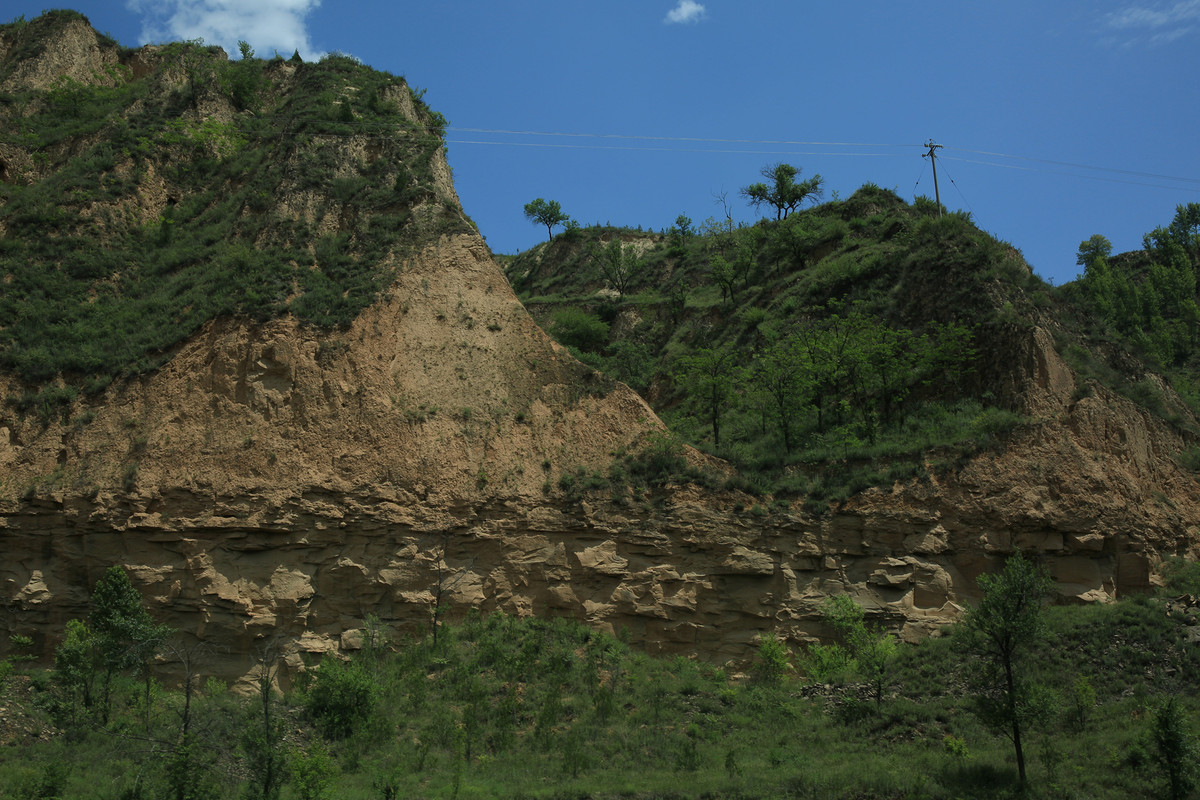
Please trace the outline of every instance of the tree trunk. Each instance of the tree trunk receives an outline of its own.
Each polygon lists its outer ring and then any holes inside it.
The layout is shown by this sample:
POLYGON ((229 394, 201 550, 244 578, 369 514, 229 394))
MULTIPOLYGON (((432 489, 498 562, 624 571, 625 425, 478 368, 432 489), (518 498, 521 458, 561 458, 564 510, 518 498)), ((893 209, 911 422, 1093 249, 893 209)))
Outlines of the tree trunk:
POLYGON ((1021 737, 1021 729, 1016 706, 1016 691, 1011 659, 1005 657, 1004 662, 1006 681, 1008 711, 1012 728, 1012 735, 1018 767, 1019 781, 1023 786, 1026 782, 1026 770, 1021 737))

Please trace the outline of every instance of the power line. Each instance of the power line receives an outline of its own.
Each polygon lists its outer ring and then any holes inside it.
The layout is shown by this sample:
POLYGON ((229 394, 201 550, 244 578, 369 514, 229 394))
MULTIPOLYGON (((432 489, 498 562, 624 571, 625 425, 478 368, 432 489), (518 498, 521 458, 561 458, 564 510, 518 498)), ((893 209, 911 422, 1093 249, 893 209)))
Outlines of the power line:
MULTIPOLYGON (((806 146, 825 146, 829 148, 929 148, 929 144, 870 143, 866 142, 810 142, 806 140, 774 139, 733 139, 690 137, 637 136, 633 134, 613 133, 589 133, 503 130, 504 128, 449 127, 445 130, 466 133, 492 133, 515 136, 563 137, 589 139, 617 139, 640 140, 644 142, 686 142, 720 144, 748 144, 806 146)), ((1137 170, 1094 166, 1031 156, 1023 156, 951 146, 947 149, 979 155, 1049 164, 1060 167, 1068 167, 1162 180, 1174 181, 1200 185, 1200 179, 1143 172, 1137 170)), ((529 146, 528 143, 478 142, 463 140, 457 144, 511 144, 529 146)), ((820 152, 798 152, 790 155, 814 156, 855 154, 824 154, 820 152)), ((740 150, 691 150, 686 152, 761 152, 740 150)), ((959 158, 961 162, 985 164, 989 162, 973 162, 959 158)), ((1008 164, 987 164, 993 167, 1006 167, 1008 164)), ((769 155, 789 155, 780 153, 769 152, 769 155)), ((862 154, 872 156, 897 154, 862 154)))
POLYGON ((702 148, 637 147, 631 146, 567 144, 536 142, 516 142, 446 139, 447 144, 489 145, 540 148, 589 150, 662 152, 727 154, 790 155, 823 156, 876 157, 902 157, 904 154, 894 153, 821 152, 782 150, 761 150, 702 148))
MULTIPOLYGON (((931 144, 848 142, 768 139, 696 137, 523 130, 449 126, 444 131, 512 136, 633 141, 784 146, 867 148, 929 148, 931 144)), ((1195 187, 1133 181, 964 158, 942 154, 940 158, 985 166, 1035 172, 1155 188, 1200 192, 1200 179, 1118 168, 1089 165, 1044 158, 950 146, 936 145, 947 150, 1113 174, 1195 185, 1195 187)), ((470 139, 445 139, 445 144, 591 150, 797 156, 841 157, 888 157, 905 156, 900 152, 847 152, 718 148, 692 148, 606 145, 600 144, 564 144, 540 142, 470 139)), ((286 134, 325 136, 370 135, 376 138, 392 138, 398 129, 395 125, 354 120, 336 123, 341 127, 357 129, 359 133, 344 133, 340 131, 318 132, 310 130, 287 130, 286 134)), ((289 126, 330 122, 320 118, 289 118, 289 126)), ((405 130, 436 132, 438 128, 416 126, 405 130)), ((259 132, 243 128, 242 133, 251 134, 259 132)), ((260 117, 263 121, 278 118, 260 117)), ((285 135, 274 131, 271 136, 285 135)))
POLYGON ((908 148, 920 146, 911 144, 843 142, 745 139, 660 136, 563 132, 553 132, 475 128, 447 127, 448 131, 513 135, 637 140, 652 141, 672 141, 729 144, 750 144, 804 146, 875 147, 885 147, 908 148))
POLYGON ((1200 179, 1183 177, 1121 169, 1093 166, 1061 161, 1025 156, 967 149, 968 148, 951 148, 964 152, 995 157, 1029 161, 1073 168, 1116 173, 1142 177, 1200 184, 1200 179))
MULTIPOLYGON (((1053 170, 1048 170, 1009 164, 998 163, 948 156, 942 156, 943 159, 985 166, 1070 177, 1089 180, 1172 190, 1177 191, 1200 192, 1200 187, 1194 187, 1175 186, 1122 179, 1053 170)), ((1111 172, 1128 174, 1129 171, 1119 170, 1105 170, 1111 172)), ((1170 180, 1191 180, 1185 179, 1173 178, 1170 180)))

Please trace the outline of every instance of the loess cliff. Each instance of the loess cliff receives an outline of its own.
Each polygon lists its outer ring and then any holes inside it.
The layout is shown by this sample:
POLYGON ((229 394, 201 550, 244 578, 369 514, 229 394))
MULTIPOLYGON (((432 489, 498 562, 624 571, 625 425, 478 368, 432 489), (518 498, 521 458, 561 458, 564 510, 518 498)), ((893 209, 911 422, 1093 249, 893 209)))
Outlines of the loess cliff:
MULTIPOLYGON (((1166 556, 1198 556, 1200 501, 1196 476, 1178 465, 1184 434, 1138 405, 1071 371, 1040 324, 1015 325, 981 346, 984 379, 1030 422, 954 467, 859 493, 816 517, 795 504, 766 509, 740 493, 677 483, 652 491, 572 492, 563 478, 583 470, 603 473, 617 455, 655 446, 664 426, 638 394, 575 360, 536 326, 460 207, 440 147, 427 141, 436 123, 399 78, 361 98, 318 65, 266 61, 248 107, 222 54, 119 49, 78 17, 46 17, 0 34, 4 126, 31 120, 51 103, 88 103, 96 92, 142 86, 117 115, 36 146, 11 137, 0 144, 0 177, 6 189, 0 236, 33 247, 32 191, 55 191, 65 209, 45 237, 71 241, 35 265, 45 273, 70 272, 76 248, 114 248, 133 259, 201 221, 221 196, 240 197, 227 236, 288 266, 264 307, 245 300, 203 318, 190 316, 199 298, 177 313, 182 337, 152 341, 131 365, 95 368, 106 378, 83 389, 79 363, 37 374, 47 357, 9 327, 0 397, 0 641, 15 633, 33 636, 41 656, 49 659, 68 619, 87 615, 89 591, 107 566, 124 564, 157 619, 215 648, 214 671, 230 679, 246 676, 268 648, 280 653, 292 675, 311 654, 358 649, 368 614, 396 633, 418 633, 438 613, 455 619, 469 611, 570 616, 629 636, 647 650, 742 662, 766 631, 799 645, 826 634, 817 611, 824 596, 848 591, 881 620, 914 637, 935 633, 973 598, 976 577, 1016 548, 1039 555, 1052 571, 1063 599, 1096 603, 1151 587, 1166 556), (338 289, 315 311, 314 273, 369 271, 375 279, 338 289), (330 127, 304 127, 307 113, 288 108, 318 80, 330 127), (74 163, 115 140, 89 185, 59 186, 74 163), (387 104, 387 133, 352 124, 372 102, 387 104), (128 130, 153 109, 157 134, 128 130), (388 186, 389 197, 366 197, 368 184, 388 186)), ((106 286, 125 285, 133 266, 109 264, 91 276, 79 306, 102 302, 106 286)), ((197 246, 192 256, 143 279, 166 281, 232 256, 197 246)), ((697 452, 687 452, 698 468, 727 469, 697 452)), ((10 267, 1 283, 8 292, 25 278, 10 267)), ((138 321, 107 332, 135 339, 138 321)))

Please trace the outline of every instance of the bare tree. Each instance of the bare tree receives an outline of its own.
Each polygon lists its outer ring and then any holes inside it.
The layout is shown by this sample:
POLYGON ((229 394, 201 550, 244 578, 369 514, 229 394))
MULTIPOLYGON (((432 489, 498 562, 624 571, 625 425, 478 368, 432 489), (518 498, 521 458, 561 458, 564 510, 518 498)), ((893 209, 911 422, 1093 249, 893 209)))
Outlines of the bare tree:
POLYGON ((261 725, 249 725, 243 735, 242 747, 252 779, 246 795, 254 800, 276 800, 279 796, 286 777, 286 756, 283 744, 283 733, 279 724, 272 714, 272 689, 278 672, 278 656, 275 640, 264 644, 260 651, 256 682, 262 709, 261 725))
POLYGON ((192 702, 198 689, 198 667, 212 655, 212 648, 207 642, 197 641, 189 646, 174 642, 166 644, 165 648, 181 666, 184 672, 181 687, 184 694, 184 704, 179 713, 181 721, 180 736, 185 736, 190 733, 192 714, 192 702))
POLYGON ((723 189, 719 192, 713 192, 714 202, 722 206, 725 222, 726 231, 732 233, 734 226, 732 213, 727 199, 728 195, 727 190, 723 189))
POLYGON ((449 529, 441 533, 440 545, 434 561, 436 579, 432 590, 433 600, 431 611, 431 627, 434 647, 438 645, 440 621, 445 601, 455 588, 460 584, 467 574, 467 567, 454 569, 450 567, 446 559, 452 534, 449 529))

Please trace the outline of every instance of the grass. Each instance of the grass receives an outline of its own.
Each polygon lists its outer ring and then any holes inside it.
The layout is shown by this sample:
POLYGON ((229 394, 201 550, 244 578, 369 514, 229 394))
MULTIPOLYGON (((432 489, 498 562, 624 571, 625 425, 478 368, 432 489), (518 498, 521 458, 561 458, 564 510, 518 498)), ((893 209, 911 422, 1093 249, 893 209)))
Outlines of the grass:
MULTIPOLYGON (((1060 704, 1052 720, 1029 736, 1030 785, 1017 786, 1008 741, 992 735, 971 712, 961 673, 964 661, 951 627, 943 637, 901 647, 890 672, 885 699, 878 706, 850 672, 830 684, 809 683, 801 670, 768 685, 688 658, 650 658, 618 639, 562 619, 520 619, 498 614, 441 625, 436 646, 430 636, 389 643, 384 638, 341 669, 313 669, 288 694, 270 700, 283 735, 277 747, 293 755, 327 750, 333 769, 331 797, 351 798, 410 797, 774 798, 1125 798, 1156 797, 1160 784, 1148 732, 1154 711, 1164 694, 1176 695, 1194 721, 1200 678, 1197 647, 1187 642, 1181 617, 1165 615, 1162 598, 1138 597, 1110 605, 1048 608, 1050 634, 1026 669, 1055 689, 1060 704), (1075 676, 1087 676, 1094 690, 1081 718, 1071 709, 1075 676)), ((163 767, 178 743, 180 694, 155 684, 148 715, 138 681, 123 679, 111 724, 103 728, 75 705, 47 673, 8 678, 4 705, 56 731, 48 741, 26 739, 8 748, 0 766, 0 790, 8 796, 158 797, 168 778, 163 767)), ((212 680, 193 702, 192 727, 208 762, 202 773, 217 797, 236 797, 254 773, 244 756, 243 734, 262 710, 259 698, 234 695, 212 680)), ((301 797, 295 780, 282 797, 301 797)))

